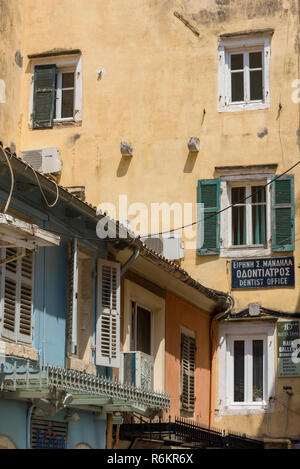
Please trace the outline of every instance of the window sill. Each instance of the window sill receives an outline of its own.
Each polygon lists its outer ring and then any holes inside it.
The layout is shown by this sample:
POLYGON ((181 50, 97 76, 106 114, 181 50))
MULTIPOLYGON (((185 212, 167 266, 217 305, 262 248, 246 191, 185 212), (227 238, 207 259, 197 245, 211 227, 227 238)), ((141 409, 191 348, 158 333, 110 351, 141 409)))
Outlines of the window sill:
POLYGON ((229 112, 246 111, 261 110, 270 108, 270 103, 268 102, 257 102, 253 103, 247 103, 249 104, 243 103, 236 104, 222 105, 218 106, 218 112, 229 112))
POLYGON ((55 120, 53 124, 54 129, 55 128, 60 127, 73 127, 80 126, 82 125, 82 121, 80 120, 77 121, 73 119, 69 119, 71 120, 55 120))
POLYGON ((20 358, 28 359, 34 361, 38 361, 39 355, 38 350, 34 349, 32 346, 28 345, 11 342, 6 341, 2 339, 0 339, 0 354, 5 355, 14 356, 20 358))
POLYGON ((259 403, 257 402, 241 404, 231 404, 227 406, 221 407, 219 409, 218 415, 244 415, 259 414, 271 412, 273 411, 273 407, 274 406, 266 404, 264 401, 259 403))
POLYGON ((255 256, 267 256, 271 255, 272 252, 271 247, 265 248, 264 246, 256 245, 253 245, 249 246, 242 246, 244 247, 237 246, 233 246, 226 248, 220 248, 220 257, 227 258, 241 258, 246 257, 244 258, 250 257, 248 258, 255 256))

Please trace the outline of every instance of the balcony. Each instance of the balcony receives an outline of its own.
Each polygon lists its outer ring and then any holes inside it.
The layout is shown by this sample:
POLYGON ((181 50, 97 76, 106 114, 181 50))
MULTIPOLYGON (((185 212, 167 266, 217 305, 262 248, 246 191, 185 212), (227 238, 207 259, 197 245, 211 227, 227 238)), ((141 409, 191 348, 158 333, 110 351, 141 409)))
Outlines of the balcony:
POLYGON ((54 366, 39 365, 13 357, 4 357, 0 370, 0 397, 8 399, 33 400, 47 402, 52 402, 57 412, 67 407, 91 411, 96 413, 109 412, 136 412, 145 416, 158 414, 161 410, 166 411, 170 408, 170 397, 165 394, 142 389, 132 384, 124 384, 105 378, 54 366))

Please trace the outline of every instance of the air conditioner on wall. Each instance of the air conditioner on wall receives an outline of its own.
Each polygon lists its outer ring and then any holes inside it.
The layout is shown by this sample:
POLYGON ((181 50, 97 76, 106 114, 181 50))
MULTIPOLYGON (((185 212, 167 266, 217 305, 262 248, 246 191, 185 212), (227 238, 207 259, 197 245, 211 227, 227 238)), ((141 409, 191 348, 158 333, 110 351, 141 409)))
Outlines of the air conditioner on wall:
POLYGON ((148 247, 170 260, 178 260, 184 258, 184 250, 181 236, 177 233, 168 234, 168 237, 164 236, 148 237, 143 240, 147 247, 148 247))
POLYGON ((139 351, 135 351, 133 352, 125 352, 121 353, 120 376, 120 380, 122 384, 133 385, 143 390, 148 391, 153 391, 153 366, 154 364, 153 357, 149 355, 139 351))
POLYGON ((46 147, 46 148, 23 150, 21 150, 20 155, 22 159, 36 170, 43 174, 48 174, 59 173, 62 168, 62 162, 60 157, 60 153, 57 147, 46 147))

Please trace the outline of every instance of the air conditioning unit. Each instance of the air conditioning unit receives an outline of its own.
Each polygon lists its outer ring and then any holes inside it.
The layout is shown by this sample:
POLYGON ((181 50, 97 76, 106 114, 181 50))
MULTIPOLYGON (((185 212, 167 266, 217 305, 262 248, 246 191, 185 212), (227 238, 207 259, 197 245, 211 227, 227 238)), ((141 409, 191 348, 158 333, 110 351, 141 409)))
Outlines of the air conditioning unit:
POLYGON ((62 168, 62 163, 59 150, 55 147, 46 147, 46 148, 23 150, 21 150, 20 155, 22 159, 36 170, 43 174, 48 174, 59 173, 62 168))
POLYGON ((149 355, 139 351, 133 352, 125 352, 121 353, 120 374, 120 380, 122 384, 133 385, 143 390, 148 391, 153 391, 153 368, 154 364, 153 357, 149 355))
POLYGON ((150 237, 143 239, 146 246, 160 254, 170 260, 178 260, 184 258, 184 250, 181 236, 177 233, 168 234, 168 237, 164 236, 154 237, 150 237))

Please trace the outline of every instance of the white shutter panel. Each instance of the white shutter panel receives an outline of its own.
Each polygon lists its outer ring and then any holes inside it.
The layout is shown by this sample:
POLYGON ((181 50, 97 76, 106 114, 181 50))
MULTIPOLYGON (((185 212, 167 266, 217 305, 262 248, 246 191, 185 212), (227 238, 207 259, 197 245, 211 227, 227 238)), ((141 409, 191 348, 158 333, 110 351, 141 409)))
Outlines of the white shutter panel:
MULTIPOLYGON (((1 299, 2 325, 2 336, 17 342, 32 343, 32 324, 33 302, 33 276, 34 254, 28 250, 25 256, 3 265, 2 268, 2 276, 1 289, 2 295, 1 299)), ((18 254, 18 248, 5 248, 3 258, 9 257, 18 254)))
MULTIPOLYGON (((20 272, 18 260, 2 265, 2 288, 3 296, 1 302, 2 324, 2 336, 15 341, 17 340, 17 329, 16 325, 17 321, 17 300, 19 291, 18 285, 20 272)), ((17 248, 8 248, 3 250, 3 259, 17 254, 17 248)))
POLYGON ((96 365, 118 368, 120 367, 120 264, 102 259, 98 259, 98 290, 97 313, 96 336, 96 365))
POLYGON ((33 303, 33 291, 34 269, 34 253, 31 251, 27 251, 26 256, 18 259, 20 272, 19 277, 20 281, 19 292, 19 296, 17 304, 17 338, 19 342, 32 343, 32 325, 33 303))
POLYGON ((181 338, 181 362, 182 384, 182 394, 181 398, 182 402, 182 407, 187 410, 192 411, 194 410, 195 390, 194 376, 195 366, 195 339, 182 333, 181 338))
POLYGON ((75 238, 71 243, 70 257, 69 262, 69 275, 68 312, 68 346, 70 354, 77 354, 78 338, 77 326, 78 304, 78 240, 75 238))

